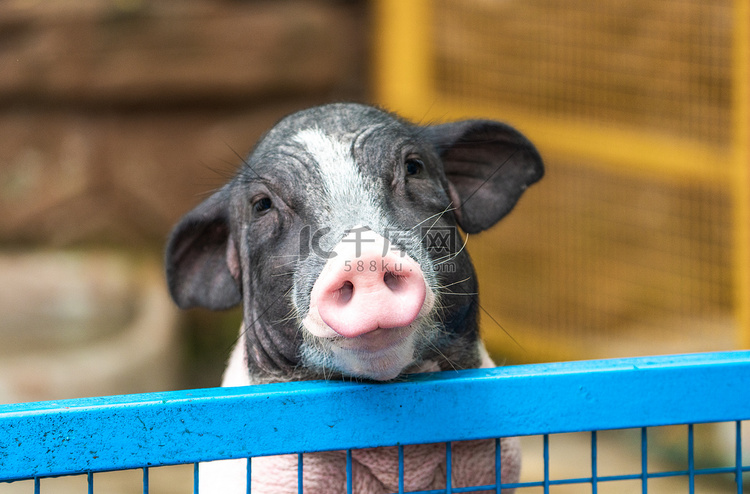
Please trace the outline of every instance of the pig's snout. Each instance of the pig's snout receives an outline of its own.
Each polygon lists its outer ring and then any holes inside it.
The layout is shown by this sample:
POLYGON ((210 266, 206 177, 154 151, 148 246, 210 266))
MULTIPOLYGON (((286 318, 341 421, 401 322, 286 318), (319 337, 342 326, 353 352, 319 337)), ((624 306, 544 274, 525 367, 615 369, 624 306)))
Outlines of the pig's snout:
POLYGON ((310 303, 310 312, 317 311, 323 323, 339 335, 349 338, 360 336, 376 330, 410 326, 417 318, 425 303, 427 288, 420 264, 404 253, 397 250, 384 238, 371 230, 359 228, 353 230, 343 238, 334 250, 335 255, 328 260, 312 289, 310 303))

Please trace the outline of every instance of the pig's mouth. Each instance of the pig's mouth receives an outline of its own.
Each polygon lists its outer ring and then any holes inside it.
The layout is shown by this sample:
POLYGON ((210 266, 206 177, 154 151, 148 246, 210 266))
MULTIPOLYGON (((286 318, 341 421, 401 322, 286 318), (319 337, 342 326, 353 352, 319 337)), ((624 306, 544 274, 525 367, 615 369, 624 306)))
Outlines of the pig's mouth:
POLYGON ((408 326, 401 328, 379 328, 366 334, 352 338, 345 338, 341 337, 333 339, 333 346, 343 351, 353 353, 364 358, 377 358, 389 352, 406 343, 414 332, 414 328, 408 326))
POLYGON ((303 324, 308 343, 305 353, 308 358, 308 364, 330 370, 334 369, 348 376, 384 381, 395 379, 420 360, 418 349, 423 346, 422 341, 427 335, 434 332, 426 330, 432 326, 431 312, 435 304, 435 298, 432 292, 428 290, 426 300, 414 321, 406 326, 384 328, 380 327, 354 337, 345 337, 333 331, 320 320, 316 310, 312 310, 303 324), (313 320, 318 324, 310 324, 313 320))
POLYGON ((404 342, 413 333, 413 329, 407 326, 398 328, 380 328, 365 334, 352 338, 339 337, 336 342, 340 348, 352 351, 365 353, 366 354, 370 353, 374 354, 388 350, 404 342))
POLYGON ((380 328, 364 335, 353 338, 336 338, 331 341, 330 350, 336 365, 342 372, 349 375, 381 381, 393 380, 400 375, 402 371, 413 363, 415 346, 415 329, 410 326, 397 328, 380 328))

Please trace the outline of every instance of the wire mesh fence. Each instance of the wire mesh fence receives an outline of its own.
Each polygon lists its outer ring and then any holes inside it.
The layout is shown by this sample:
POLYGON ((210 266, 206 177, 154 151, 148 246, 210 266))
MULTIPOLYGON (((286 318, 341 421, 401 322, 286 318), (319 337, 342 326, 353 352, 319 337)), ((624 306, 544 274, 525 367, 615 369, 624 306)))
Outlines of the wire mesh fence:
POLYGON ((418 375, 397 383, 373 384, 330 382, 304 382, 0 406, 0 481, 4 492, 67 492, 65 485, 95 493, 100 485, 108 492, 148 492, 167 465, 186 465, 169 471, 181 474, 182 481, 168 481, 167 492, 199 492, 200 462, 237 458, 249 479, 257 472, 252 463, 268 455, 294 454, 299 459, 293 491, 305 492, 305 460, 328 450, 346 473, 338 492, 354 492, 356 454, 363 448, 386 448, 393 457, 394 492, 494 492, 515 488, 518 493, 579 492, 742 492, 750 478, 749 416, 750 352, 724 352, 704 354, 531 365, 418 375), (453 453, 465 441, 489 441, 497 466, 503 462, 498 438, 522 436, 525 469, 519 481, 506 482, 495 469, 495 482, 474 485, 452 478, 453 453), (417 444, 434 444, 444 459, 431 488, 414 490, 404 483, 414 465, 404 459, 417 444))

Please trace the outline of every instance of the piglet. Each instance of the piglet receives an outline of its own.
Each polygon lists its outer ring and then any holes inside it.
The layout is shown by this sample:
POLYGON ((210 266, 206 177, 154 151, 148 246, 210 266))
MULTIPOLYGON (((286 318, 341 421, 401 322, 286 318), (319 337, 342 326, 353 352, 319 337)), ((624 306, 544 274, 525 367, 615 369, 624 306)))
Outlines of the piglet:
MULTIPOLYGON (((181 309, 198 306, 219 310, 243 304, 243 324, 223 379, 224 386, 311 379, 351 379, 386 382, 410 373, 494 366, 479 338, 477 284, 474 269, 457 226, 469 234, 489 229, 512 209, 524 191, 543 176, 543 163, 535 147, 513 127, 490 120, 470 120, 438 125, 417 126, 381 109, 358 104, 332 104, 300 111, 283 119, 262 138, 231 181, 181 219, 172 232, 166 252, 166 270, 170 293, 181 309)), ((353 452, 353 491, 368 494, 398 491, 398 454, 396 448, 373 448, 353 452)), ((453 444, 452 476, 454 487, 494 483, 495 441, 468 441, 453 444)), ((445 445, 405 446, 406 491, 445 487, 445 445)), ((304 454, 305 493, 346 493, 345 453, 339 452, 304 454)), ((253 458, 252 493, 297 493, 297 455, 253 458)), ((229 460, 200 464, 200 493, 245 493, 245 460, 229 460)), ((512 438, 502 440, 502 481, 516 482, 520 472, 519 442, 512 438)))

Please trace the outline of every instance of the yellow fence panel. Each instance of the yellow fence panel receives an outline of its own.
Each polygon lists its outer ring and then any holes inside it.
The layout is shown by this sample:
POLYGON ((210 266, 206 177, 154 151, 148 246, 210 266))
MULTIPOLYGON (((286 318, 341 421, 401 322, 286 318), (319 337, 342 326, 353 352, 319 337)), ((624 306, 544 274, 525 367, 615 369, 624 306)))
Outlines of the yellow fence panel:
POLYGON ((579 1, 575 0, 377 0, 376 5, 376 97, 379 103, 420 123, 470 117, 490 117, 510 122, 537 144, 547 164, 547 176, 524 197, 515 211, 493 230, 469 239, 468 245, 480 273, 483 333, 494 354, 518 361, 603 357, 729 349, 750 346, 750 181, 748 177, 750 25, 748 0, 579 1))

